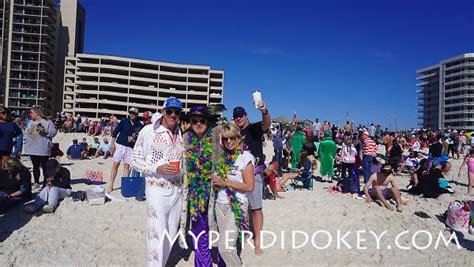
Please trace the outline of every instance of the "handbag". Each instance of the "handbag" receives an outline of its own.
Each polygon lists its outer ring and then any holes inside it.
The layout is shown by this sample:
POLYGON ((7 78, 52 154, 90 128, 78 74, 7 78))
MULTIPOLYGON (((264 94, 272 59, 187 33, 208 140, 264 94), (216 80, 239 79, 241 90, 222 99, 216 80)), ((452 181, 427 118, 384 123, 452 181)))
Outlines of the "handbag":
POLYGON ((130 176, 122 177, 121 182, 121 193, 123 197, 136 197, 138 193, 140 190, 142 182, 145 178, 140 175, 140 174, 141 173, 134 169, 131 169, 129 175, 130 176))

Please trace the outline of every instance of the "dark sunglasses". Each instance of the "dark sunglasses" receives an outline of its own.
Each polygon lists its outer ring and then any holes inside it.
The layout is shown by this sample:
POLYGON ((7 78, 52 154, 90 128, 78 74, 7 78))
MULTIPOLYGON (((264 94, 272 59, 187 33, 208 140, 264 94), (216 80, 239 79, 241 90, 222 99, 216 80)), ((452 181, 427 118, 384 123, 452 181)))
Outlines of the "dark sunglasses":
POLYGON ((192 120, 191 118, 191 123, 195 125, 196 124, 200 123, 203 124, 207 124, 207 120, 206 118, 202 118, 196 119, 198 118, 193 118, 192 120))
POLYGON ((224 143, 225 143, 229 141, 231 141, 235 142, 237 139, 237 137, 229 137, 231 138, 222 137, 223 144, 224 143))
POLYGON ((236 120, 234 119, 239 119, 245 116, 246 115, 236 115, 238 116, 234 116, 233 119, 236 120))
POLYGON ((166 109, 166 111, 165 111, 167 115, 172 115, 173 113, 177 115, 178 116, 182 115, 181 114, 181 110, 170 109, 166 109))

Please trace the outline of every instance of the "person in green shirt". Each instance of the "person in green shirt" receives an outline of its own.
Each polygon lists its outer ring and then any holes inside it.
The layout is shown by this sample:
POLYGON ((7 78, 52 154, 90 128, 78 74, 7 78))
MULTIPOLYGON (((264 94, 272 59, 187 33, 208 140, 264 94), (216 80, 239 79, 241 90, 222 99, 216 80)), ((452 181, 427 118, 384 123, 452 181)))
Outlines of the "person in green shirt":
POLYGON ((298 126, 295 133, 292 136, 290 140, 292 151, 292 156, 291 161, 292 171, 295 172, 298 165, 299 165, 300 159, 300 154, 306 141, 306 139, 304 135, 303 134, 302 127, 298 126))
POLYGON ((318 153, 321 163, 320 173, 324 180, 326 180, 325 177, 329 175, 328 180, 332 183, 332 176, 334 176, 334 158, 336 154, 336 145, 334 141, 332 141, 330 131, 324 131, 323 141, 319 145, 318 153))

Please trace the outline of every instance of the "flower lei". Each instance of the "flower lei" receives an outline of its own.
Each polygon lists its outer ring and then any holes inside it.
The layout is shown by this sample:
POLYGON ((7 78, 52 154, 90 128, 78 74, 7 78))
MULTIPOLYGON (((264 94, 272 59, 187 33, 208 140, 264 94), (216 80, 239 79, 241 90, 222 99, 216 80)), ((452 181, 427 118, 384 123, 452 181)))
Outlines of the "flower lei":
MULTIPOLYGON (((222 152, 214 166, 214 170, 226 183, 227 179, 228 173, 235 162, 245 149, 241 143, 236 147, 235 152, 222 152)), ((243 209, 242 210, 242 205, 239 201, 237 195, 236 196, 237 191, 225 186, 225 187, 225 191, 228 197, 229 203, 234 214, 235 220, 235 224, 237 227, 239 233, 244 230, 248 230, 249 226, 243 209)), ((223 187, 215 186, 214 189, 218 192, 223 187)), ((241 234, 238 234, 239 240, 241 238, 241 234)))
POLYGON ((190 215, 192 219, 196 220, 203 217, 201 216, 206 212, 209 201, 211 188, 212 152, 212 138, 211 131, 209 130, 201 141, 199 139, 194 133, 190 133, 188 139, 188 147, 185 153, 185 156, 187 160, 187 169, 188 177, 186 186, 188 187, 188 197, 190 215))

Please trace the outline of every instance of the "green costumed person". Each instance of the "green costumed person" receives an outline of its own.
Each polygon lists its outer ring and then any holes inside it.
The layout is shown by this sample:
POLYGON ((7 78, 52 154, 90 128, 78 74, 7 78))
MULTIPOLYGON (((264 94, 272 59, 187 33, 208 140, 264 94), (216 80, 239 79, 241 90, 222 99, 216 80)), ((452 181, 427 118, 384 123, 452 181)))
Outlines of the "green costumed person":
POLYGON ((334 141, 332 141, 330 131, 325 131, 324 133, 323 140, 320 144, 319 146, 318 155, 320 159, 321 163, 320 173, 323 178, 323 180, 325 180, 325 176, 329 176, 329 181, 332 181, 332 176, 334 176, 334 158, 336 154, 336 145, 334 141))
POLYGON ((306 140, 303 134, 301 126, 298 126, 295 133, 292 136, 290 140, 292 151, 292 156, 291 161, 292 171, 295 172, 298 165, 299 165, 300 159, 300 154, 302 150, 304 143, 305 145, 306 140))

